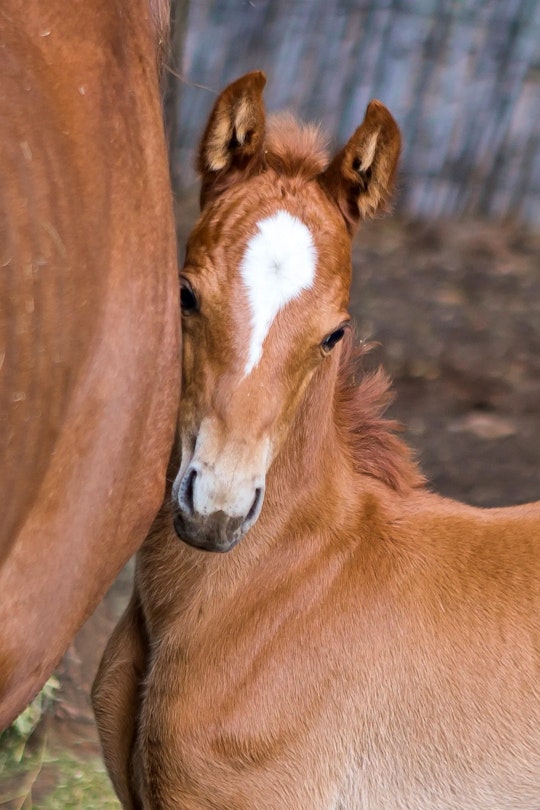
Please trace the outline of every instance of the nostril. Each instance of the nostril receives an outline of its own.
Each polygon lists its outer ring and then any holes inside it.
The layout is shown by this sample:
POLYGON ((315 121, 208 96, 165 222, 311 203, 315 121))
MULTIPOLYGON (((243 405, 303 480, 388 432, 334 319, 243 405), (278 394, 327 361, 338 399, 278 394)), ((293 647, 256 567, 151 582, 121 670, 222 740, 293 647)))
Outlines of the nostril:
POLYGON ((197 473, 195 469, 191 468, 185 476, 182 482, 179 495, 179 503, 184 511, 190 514, 194 514, 194 486, 197 473))
POLYGON ((255 497, 251 507, 245 519, 245 523, 249 523, 253 522, 258 516, 262 503, 263 496, 264 490, 260 487, 255 490, 255 497))

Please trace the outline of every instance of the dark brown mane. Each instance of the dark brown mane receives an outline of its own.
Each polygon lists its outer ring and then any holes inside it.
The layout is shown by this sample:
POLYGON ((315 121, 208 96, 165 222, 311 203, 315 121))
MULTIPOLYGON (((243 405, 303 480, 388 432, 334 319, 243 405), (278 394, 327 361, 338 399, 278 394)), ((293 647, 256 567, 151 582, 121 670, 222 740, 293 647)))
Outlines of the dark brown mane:
POLYGON ((369 345, 354 346, 354 332, 350 331, 345 335, 335 395, 335 416, 337 424, 350 449, 357 472, 377 478, 402 494, 422 486, 425 480, 413 459, 410 448, 394 434, 401 426, 394 420, 386 419, 382 416, 394 397, 390 389, 390 381, 385 371, 381 368, 369 373, 362 372, 361 359, 369 350, 369 345))
POLYGON ((317 125, 300 122, 291 114, 286 112, 273 115, 268 119, 266 136, 264 145, 265 153, 265 164, 278 173, 288 176, 301 176, 307 179, 314 177, 327 167, 329 160, 327 148, 327 140, 317 125))

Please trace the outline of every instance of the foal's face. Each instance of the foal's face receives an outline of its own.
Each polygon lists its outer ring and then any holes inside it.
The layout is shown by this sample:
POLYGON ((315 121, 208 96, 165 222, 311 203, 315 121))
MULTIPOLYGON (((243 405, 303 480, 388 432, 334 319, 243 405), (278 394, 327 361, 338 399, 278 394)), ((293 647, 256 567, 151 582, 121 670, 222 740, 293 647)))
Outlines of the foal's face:
POLYGON ((400 133, 390 113, 377 101, 369 103, 364 121, 329 165, 313 145, 313 135, 283 123, 266 138, 262 92, 265 81, 262 73, 252 73, 231 84, 217 99, 202 139, 198 165, 202 178, 202 214, 190 238, 182 276, 183 348, 183 388, 179 427, 181 464, 173 486, 174 524, 179 537, 198 548, 227 552, 258 519, 263 503, 267 471, 282 446, 296 410, 317 367, 327 362, 348 321, 351 234, 361 216, 369 216, 382 206, 390 188, 400 149, 400 133))
POLYGON ((172 491, 177 509, 174 523, 181 538, 200 548, 225 551, 232 547, 256 521, 263 503, 267 471, 283 442, 296 409, 318 364, 328 362, 333 348, 342 337, 348 321, 347 305, 350 280, 350 239, 343 221, 316 181, 280 179, 270 171, 233 188, 206 207, 189 241, 182 280, 184 358, 183 363, 183 395, 180 422, 181 466, 172 491))

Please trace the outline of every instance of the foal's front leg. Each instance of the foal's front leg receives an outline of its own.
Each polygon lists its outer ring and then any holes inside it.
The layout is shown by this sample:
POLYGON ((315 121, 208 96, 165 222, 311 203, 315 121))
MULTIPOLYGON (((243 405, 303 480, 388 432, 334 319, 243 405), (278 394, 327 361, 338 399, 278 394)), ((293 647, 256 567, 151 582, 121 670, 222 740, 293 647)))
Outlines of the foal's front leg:
POLYGON ((131 758, 139 709, 139 687, 146 673, 147 647, 143 618, 138 596, 134 591, 129 604, 109 640, 104 652, 92 689, 92 702, 105 762, 111 779, 124 810, 138 810, 139 804, 132 786, 131 758))

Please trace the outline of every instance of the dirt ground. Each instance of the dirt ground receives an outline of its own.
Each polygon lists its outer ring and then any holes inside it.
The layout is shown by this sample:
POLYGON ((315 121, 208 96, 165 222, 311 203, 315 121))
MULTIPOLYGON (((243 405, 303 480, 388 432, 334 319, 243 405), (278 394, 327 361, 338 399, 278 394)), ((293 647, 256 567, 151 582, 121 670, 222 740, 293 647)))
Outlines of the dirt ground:
MULTIPOLYGON (((393 377, 396 397, 389 413, 407 426, 403 436, 416 450, 420 464, 433 489, 472 504, 487 506, 519 503, 540 498, 540 236, 516 228, 478 222, 429 224, 388 219, 366 225, 357 236, 352 306, 360 337, 378 341, 366 365, 383 364, 393 377)), ((69 750, 85 761, 100 754, 87 696, 104 644, 129 592, 130 571, 128 567, 72 645, 58 673, 62 688, 60 698, 46 720, 48 751, 69 750)), ((33 807, 44 807, 59 774, 54 756, 36 775, 33 786, 33 807)), ((194 214, 193 201, 180 205, 181 244, 194 214)), ((65 798, 63 807, 90 807, 82 800, 65 798)), ((0 808, 16 808, 24 805, 3 803, 0 794, 0 808)))

